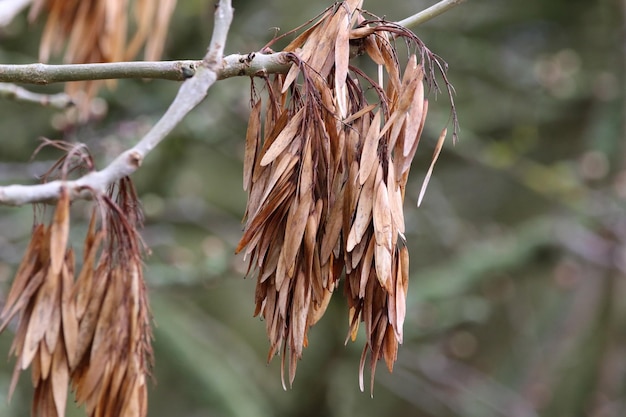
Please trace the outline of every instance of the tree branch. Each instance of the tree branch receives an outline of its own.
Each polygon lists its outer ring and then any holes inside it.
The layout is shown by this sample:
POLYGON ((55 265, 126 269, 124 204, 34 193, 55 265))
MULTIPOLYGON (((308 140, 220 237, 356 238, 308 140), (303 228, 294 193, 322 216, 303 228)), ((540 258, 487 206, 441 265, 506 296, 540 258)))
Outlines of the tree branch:
POLYGON ((148 61, 76 64, 52 65, 39 63, 19 65, 0 65, 0 82, 6 82, 36 84, 46 84, 60 82, 133 78, 159 79, 183 81, 194 76, 196 68, 202 61, 185 60, 183 61, 164 61, 152 62, 148 61))
POLYGON ((72 100, 66 93, 48 94, 43 94, 35 93, 13 84, 7 83, 0 83, 0 97, 12 99, 18 101, 34 103, 59 109, 65 109, 73 104, 72 100))
POLYGON ((147 154, 158 145, 175 126, 198 104, 204 99, 210 87, 217 79, 217 75, 233 13, 230 0, 220 0, 215 13, 215 24, 210 46, 204 59, 197 67, 195 76, 184 82, 173 101, 164 115, 142 139, 134 146, 121 154, 102 170, 92 172, 78 179, 70 181, 59 180, 37 185, 11 185, 0 188, 0 204, 11 205, 20 205, 38 202, 57 201, 62 186, 68 190, 72 199, 79 198, 88 198, 93 191, 102 192, 111 184, 122 178, 131 174, 139 167, 147 154))
POLYGON ((466 0, 442 0, 434 5, 414 15, 395 23, 408 28, 412 28, 417 26, 442 14, 453 7, 455 7, 466 0))

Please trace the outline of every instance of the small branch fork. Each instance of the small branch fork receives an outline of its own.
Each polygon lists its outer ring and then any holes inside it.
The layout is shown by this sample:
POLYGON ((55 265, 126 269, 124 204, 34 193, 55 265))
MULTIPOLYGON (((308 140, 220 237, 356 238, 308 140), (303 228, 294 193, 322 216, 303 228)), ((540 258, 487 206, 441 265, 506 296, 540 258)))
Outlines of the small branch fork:
MULTIPOLYGON (((215 13, 215 23, 211 41, 204 59, 200 61, 138 62, 100 64, 56 65, 35 64, 21 65, 0 65, 0 82, 14 82, 40 84, 58 82, 122 78, 153 78, 184 81, 175 98, 163 116, 137 144, 121 154, 102 170, 89 173, 75 180, 66 181, 60 180, 34 185, 16 185, 0 186, 0 204, 14 206, 42 202, 55 202, 60 196, 62 187, 69 191, 71 199, 92 197, 93 192, 104 192, 109 185, 134 172, 140 167, 146 155, 153 149, 181 122, 184 117, 204 99, 215 81, 236 76, 252 76, 263 74, 288 72, 289 60, 286 53, 275 53, 269 54, 257 53, 223 56, 225 43, 233 15, 231 0, 219 0, 215 13)), ((407 27, 416 26, 435 17, 465 0, 443 0, 433 6, 397 23, 407 27)))

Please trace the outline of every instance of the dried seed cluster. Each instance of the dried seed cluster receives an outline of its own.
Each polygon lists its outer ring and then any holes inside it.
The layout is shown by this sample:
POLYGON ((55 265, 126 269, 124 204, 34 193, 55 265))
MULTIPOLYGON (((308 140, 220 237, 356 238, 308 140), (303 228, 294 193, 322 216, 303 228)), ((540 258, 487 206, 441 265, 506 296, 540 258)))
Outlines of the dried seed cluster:
POLYGON ((20 372, 30 366, 35 393, 32 406, 33 416, 64 417, 69 386, 75 391, 77 403, 84 404, 89 416, 144 417, 147 411, 146 379, 152 359, 150 318, 146 290, 142 274, 140 241, 136 229, 142 221, 130 179, 123 179, 110 195, 100 198, 100 207, 103 214, 100 227, 95 210, 85 238, 81 270, 75 271, 75 251, 67 246, 70 225, 69 194, 63 191, 50 226, 34 225, 32 238, 17 272, 0 317, 0 332, 17 316, 17 328, 11 349, 17 358, 10 391, 14 390, 20 372), (110 198, 114 194, 118 197, 116 203, 110 198))
POLYGON ((364 322, 367 336, 360 367, 360 385, 363 390, 363 371, 366 355, 370 352, 372 382, 377 361, 383 357, 390 371, 396 358, 398 343, 402 343, 408 278, 409 256, 404 241, 403 198, 410 166, 418 145, 429 103, 424 97, 425 64, 428 81, 434 82, 433 63, 443 72, 443 67, 414 34, 399 26, 379 20, 366 20, 360 10, 363 1, 347 0, 330 8, 312 25, 286 47, 293 64, 288 74, 265 77, 266 101, 259 98, 253 83, 251 112, 246 138, 244 166, 244 187, 249 193, 244 234, 236 250, 249 256, 250 268, 257 270, 256 313, 265 319, 270 343, 268 360, 282 350, 283 371, 288 352, 290 384, 294 379, 297 363, 307 342, 307 330, 321 318, 344 273, 344 290, 349 306, 349 336, 354 340, 360 322, 364 322), (377 82, 349 62, 354 51, 367 54, 380 70, 377 82), (412 54, 402 72, 394 38, 402 37, 417 50, 420 58, 412 54))
MULTIPOLYGON (((176 0, 92 0, 88 1, 74 0, 34 0, 29 13, 29 20, 34 20, 41 14, 45 14, 47 18, 40 45, 39 60, 47 63, 53 53, 59 53, 64 49, 64 62, 69 63, 92 63, 125 61, 134 59, 145 45, 144 56, 146 60, 158 60, 162 53, 167 33, 169 21, 176 4, 176 0)), ((72 97, 83 90, 89 98, 93 97, 102 83, 93 81, 67 84, 67 91, 72 97)))

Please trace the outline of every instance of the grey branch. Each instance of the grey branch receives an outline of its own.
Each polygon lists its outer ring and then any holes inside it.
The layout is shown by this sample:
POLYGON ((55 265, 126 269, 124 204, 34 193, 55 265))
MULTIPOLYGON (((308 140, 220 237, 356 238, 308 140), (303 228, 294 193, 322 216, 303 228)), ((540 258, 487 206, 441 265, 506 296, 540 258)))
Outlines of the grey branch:
POLYGON ((74 104, 71 99, 66 93, 46 94, 35 93, 13 84, 7 83, 0 83, 0 97, 2 97, 19 101, 34 103, 59 109, 64 109, 74 104))
POLYGON ((466 0, 442 0, 434 5, 414 15, 395 23, 408 28, 417 26, 436 17, 450 9, 455 6, 465 1, 466 0))
POLYGON ((217 75, 233 13, 230 0, 220 0, 215 13, 215 25, 209 49, 203 61, 197 66, 195 76, 185 81, 182 85, 173 101, 164 115, 142 139, 134 146, 121 154, 102 170, 92 172, 78 179, 70 181, 63 181, 59 180, 39 185, 12 185, 0 187, 0 204, 11 205, 20 205, 38 202, 57 201, 62 186, 68 190, 72 199, 77 198, 87 198, 94 192, 103 192, 111 184, 122 178, 131 174, 139 167, 147 154, 158 145, 185 116, 206 97, 208 90, 217 79, 217 75))
POLYGON ((133 78, 158 79, 181 81, 194 77, 196 67, 202 62, 187 60, 183 61, 165 61, 153 62, 147 61, 104 63, 80 64, 51 65, 39 63, 19 65, 0 65, 0 82, 5 82, 35 84, 46 84, 60 82, 95 80, 133 78))
MULTIPOLYGON (((203 61, 183 60, 185 61, 139 62, 127 62, 83 64, 49 65, 40 63, 20 65, 0 65, 0 82, 32 84, 45 84, 61 82, 131 78, 142 79, 159 79, 181 81, 194 77, 198 67, 202 65, 203 61)), ((289 67, 284 53, 265 54, 257 53, 249 54, 234 54, 223 58, 216 69, 219 80, 236 76, 252 76, 262 73, 274 73, 287 72, 289 67)))

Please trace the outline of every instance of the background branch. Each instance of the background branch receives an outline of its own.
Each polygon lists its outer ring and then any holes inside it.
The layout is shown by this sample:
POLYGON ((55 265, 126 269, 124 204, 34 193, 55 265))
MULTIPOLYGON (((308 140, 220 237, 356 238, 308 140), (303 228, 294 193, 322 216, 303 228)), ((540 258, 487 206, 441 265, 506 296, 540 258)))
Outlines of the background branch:
POLYGON ((29 102, 60 109, 64 109, 72 105, 73 102, 69 95, 64 93, 50 94, 45 94, 35 93, 16 85, 8 83, 0 83, 0 97, 11 99, 18 101, 29 102))
POLYGON ((453 7, 455 7, 466 0, 442 0, 434 5, 414 15, 395 23, 408 28, 412 28, 417 26, 442 14, 453 7))

